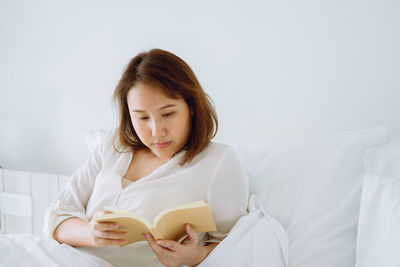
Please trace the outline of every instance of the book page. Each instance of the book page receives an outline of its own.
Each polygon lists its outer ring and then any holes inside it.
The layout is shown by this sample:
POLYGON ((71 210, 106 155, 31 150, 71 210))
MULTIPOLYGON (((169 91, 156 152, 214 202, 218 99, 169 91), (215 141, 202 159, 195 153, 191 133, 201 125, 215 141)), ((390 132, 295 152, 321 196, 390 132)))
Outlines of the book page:
POLYGON ((155 239, 177 240, 181 238, 187 234, 185 228, 185 224, 188 223, 198 232, 216 231, 216 227, 212 213, 209 205, 203 202, 203 204, 189 205, 185 208, 173 208, 167 211, 162 213, 162 216, 158 217, 154 224, 155 224, 156 232, 159 236, 155 236, 155 239))
POLYGON ((209 205, 202 200, 200 201, 194 202, 178 206, 173 207, 165 210, 160 213, 156 216, 154 220, 153 225, 157 225, 157 223, 161 217, 165 215, 165 214, 175 210, 180 210, 189 208, 194 207, 209 205))

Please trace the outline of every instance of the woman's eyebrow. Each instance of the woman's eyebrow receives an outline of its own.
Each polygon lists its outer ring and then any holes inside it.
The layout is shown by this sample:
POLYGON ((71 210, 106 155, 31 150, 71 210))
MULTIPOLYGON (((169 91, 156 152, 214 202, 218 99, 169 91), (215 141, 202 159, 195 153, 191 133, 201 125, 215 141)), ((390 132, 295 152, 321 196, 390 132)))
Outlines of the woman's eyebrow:
MULTIPOLYGON (((161 110, 167 108, 177 106, 174 104, 168 104, 170 105, 166 105, 158 109, 161 110)), ((131 111, 135 112, 146 112, 144 110, 140 110, 139 110, 136 109, 131 111)))

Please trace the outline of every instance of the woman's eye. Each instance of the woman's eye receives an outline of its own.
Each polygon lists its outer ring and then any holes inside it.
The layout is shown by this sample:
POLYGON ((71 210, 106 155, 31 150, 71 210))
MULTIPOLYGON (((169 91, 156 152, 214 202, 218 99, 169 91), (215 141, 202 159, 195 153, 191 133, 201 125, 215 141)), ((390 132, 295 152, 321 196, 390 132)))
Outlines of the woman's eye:
MULTIPOLYGON (((171 112, 169 113, 161 115, 164 117, 168 117, 174 114, 174 112, 171 112)), ((147 117, 139 117, 140 120, 146 120, 149 118, 147 117)))
POLYGON ((174 114, 174 112, 170 112, 170 113, 165 114, 162 116, 166 117, 170 116, 174 114))

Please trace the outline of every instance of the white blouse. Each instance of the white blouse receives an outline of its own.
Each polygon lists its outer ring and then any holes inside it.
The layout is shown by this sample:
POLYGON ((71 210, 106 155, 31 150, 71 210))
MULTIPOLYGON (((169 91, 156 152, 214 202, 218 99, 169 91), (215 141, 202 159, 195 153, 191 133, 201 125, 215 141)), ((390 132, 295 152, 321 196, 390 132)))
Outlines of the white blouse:
MULTIPOLYGON (((248 195, 249 188, 247 176, 240 164, 233 149, 227 145, 212 142, 191 161, 181 167, 179 163, 186 151, 180 151, 171 159, 148 175, 132 183, 123 182, 123 178, 130 164, 132 152, 119 153, 115 151, 112 145, 113 137, 116 130, 111 130, 84 163, 72 176, 45 212, 43 233, 51 238, 55 229, 62 221, 72 217, 76 217, 89 222, 95 211, 110 207, 132 211, 146 218, 152 223, 157 214, 164 210, 175 206, 203 200, 210 205, 217 228, 216 232, 200 233, 199 238, 199 245, 203 245, 207 242, 220 242, 227 234, 239 218, 247 213, 248 195)), ((97 248, 79 247, 78 249, 101 257, 109 261, 116 266, 131 266, 142 258, 147 262, 140 262, 141 266, 154 266, 158 260, 145 240, 123 247, 115 247, 97 248)), ((115 144, 119 151, 123 151, 117 139, 115 144)))

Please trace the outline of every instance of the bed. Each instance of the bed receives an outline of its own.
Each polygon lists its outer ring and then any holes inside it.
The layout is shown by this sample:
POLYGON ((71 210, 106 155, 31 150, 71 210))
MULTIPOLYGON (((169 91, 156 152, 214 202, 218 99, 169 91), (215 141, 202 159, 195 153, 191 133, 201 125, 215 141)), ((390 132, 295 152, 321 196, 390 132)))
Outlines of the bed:
MULTIPOLYGON (((260 143, 232 144, 250 179, 250 189, 249 214, 239 220, 226 238, 199 266, 232 266, 345 267, 400 266, 400 257, 396 253, 400 248, 400 155, 400 140, 390 140, 385 126, 371 129, 357 130, 307 138, 273 140, 260 143)), ((107 262, 80 252, 72 247, 41 236, 44 210, 67 180, 67 175, 21 171, 2 168, 0 177, 1 209, 0 266, 112 266, 107 262)), ((85 137, 90 151, 102 140, 106 131, 100 130, 85 137)))

